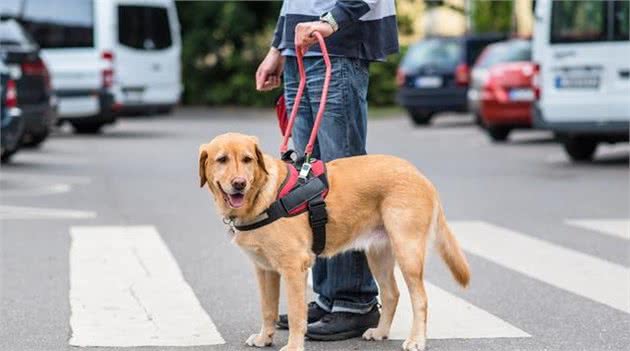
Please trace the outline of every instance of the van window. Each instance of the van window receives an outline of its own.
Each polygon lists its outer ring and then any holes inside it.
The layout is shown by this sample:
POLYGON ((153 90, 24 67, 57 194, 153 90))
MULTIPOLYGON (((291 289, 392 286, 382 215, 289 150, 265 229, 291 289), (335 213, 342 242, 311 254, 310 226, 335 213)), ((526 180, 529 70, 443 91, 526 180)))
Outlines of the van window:
POLYGON ((34 44, 32 40, 29 36, 16 21, 12 20, 0 20, 0 51, 4 48, 13 47, 24 47, 33 46, 34 44))
MULTIPOLYGON (((94 47, 94 32, 93 4, 91 0, 29 0, 24 3, 22 23, 41 48, 61 48, 94 47)), ((20 8, 23 0, 1 0, 11 4, 16 9, 20 8)))
POLYGON ((613 1, 613 40, 630 40, 630 1, 613 1))
POLYGON ((550 43, 563 43, 586 42, 603 41, 607 40, 607 2, 599 0, 586 0, 582 1, 564 0, 552 1, 551 32, 550 43))
POLYGON ((401 64, 401 68, 407 72, 414 72, 424 66, 432 66, 448 68, 453 68, 458 64, 461 57, 461 46, 459 42, 455 40, 428 39, 410 47, 401 64))
POLYGON ((118 7, 118 37, 121 44, 135 49, 146 50, 158 50, 168 48, 172 45, 171 31, 167 9, 163 7, 157 7, 126 5, 122 5, 118 7))

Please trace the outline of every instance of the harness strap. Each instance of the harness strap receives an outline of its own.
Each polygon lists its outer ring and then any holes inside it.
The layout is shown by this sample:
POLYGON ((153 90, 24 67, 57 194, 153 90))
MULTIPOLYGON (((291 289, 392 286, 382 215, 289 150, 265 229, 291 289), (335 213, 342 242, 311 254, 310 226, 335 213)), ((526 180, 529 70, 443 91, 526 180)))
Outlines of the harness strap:
POLYGON ((328 219, 325 202, 321 195, 308 202, 309 221, 313 234, 312 250, 316 255, 320 255, 324 251, 326 243, 326 224, 328 219))

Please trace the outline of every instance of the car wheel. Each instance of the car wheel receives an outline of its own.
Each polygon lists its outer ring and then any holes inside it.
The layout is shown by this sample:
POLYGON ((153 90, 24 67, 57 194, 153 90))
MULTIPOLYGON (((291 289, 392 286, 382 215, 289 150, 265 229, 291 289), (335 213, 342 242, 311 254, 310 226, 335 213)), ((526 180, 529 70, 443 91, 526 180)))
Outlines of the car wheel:
POLYGON ((408 111, 412 120, 415 125, 428 125, 430 122, 432 118, 433 114, 430 112, 408 111))
POLYGON ((81 134, 99 134, 101 131, 102 126, 103 128, 104 123, 96 122, 90 122, 84 121, 80 122, 76 121, 72 121, 70 122, 74 129, 76 133, 81 134))
POLYGON ((505 142, 507 139, 511 130, 509 128, 503 127, 487 127, 487 130, 488 134, 493 142, 505 142))
POLYGON ((49 132, 47 129, 45 132, 37 133, 28 135, 28 137, 22 139, 22 144, 23 146, 32 148, 40 146, 43 141, 47 139, 49 132))
POLYGON ((598 143, 594 140, 585 138, 575 137, 568 137, 563 140, 563 145, 566 152, 568 154, 572 161, 588 161, 592 159, 597 147, 598 143))
POLYGON ((3 150, 2 154, 0 156, 0 162, 3 164, 8 163, 12 157, 19 149, 19 147, 15 147, 14 149, 8 150, 3 150))

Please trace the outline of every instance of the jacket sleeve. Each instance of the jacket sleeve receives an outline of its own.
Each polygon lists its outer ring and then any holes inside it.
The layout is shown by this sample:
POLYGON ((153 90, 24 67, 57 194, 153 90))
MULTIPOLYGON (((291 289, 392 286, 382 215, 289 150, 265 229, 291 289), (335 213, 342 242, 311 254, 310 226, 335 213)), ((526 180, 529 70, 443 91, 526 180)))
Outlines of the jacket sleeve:
POLYGON ((283 3, 281 7, 280 12, 274 32, 274 33, 273 37, 271 46, 278 49, 281 42, 284 35, 285 20, 286 12, 286 3, 284 0, 283 3))
POLYGON ((285 20, 285 16, 279 16, 274 33, 271 46, 277 49, 279 46, 281 42, 283 36, 285 20))
POLYGON ((340 29, 357 21, 371 9, 378 0, 337 0, 334 8, 330 12, 337 23, 340 29))

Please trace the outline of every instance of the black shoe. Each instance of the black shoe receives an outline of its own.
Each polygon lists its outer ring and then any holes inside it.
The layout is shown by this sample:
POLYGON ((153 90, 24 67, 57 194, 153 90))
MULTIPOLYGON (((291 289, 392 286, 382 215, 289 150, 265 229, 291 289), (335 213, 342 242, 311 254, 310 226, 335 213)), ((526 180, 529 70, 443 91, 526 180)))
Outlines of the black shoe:
POLYGON ((328 314, 323 317, 318 321, 307 326, 306 336, 312 340, 327 341, 334 341, 343 340, 360 336, 368 329, 377 326, 380 317, 380 313, 376 304, 368 313, 362 314, 343 312, 336 312, 328 314))
MULTIPOLYGON (((318 321, 325 315, 329 313, 321 308, 318 304, 314 302, 310 302, 308 305, 307 318, 307 323, 313 323, 318 321)), ((285 314, 279 316, 279 318, 276 324, 278 329, 289 329, 288 318, 289 317, 285 314)))

